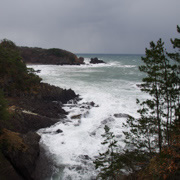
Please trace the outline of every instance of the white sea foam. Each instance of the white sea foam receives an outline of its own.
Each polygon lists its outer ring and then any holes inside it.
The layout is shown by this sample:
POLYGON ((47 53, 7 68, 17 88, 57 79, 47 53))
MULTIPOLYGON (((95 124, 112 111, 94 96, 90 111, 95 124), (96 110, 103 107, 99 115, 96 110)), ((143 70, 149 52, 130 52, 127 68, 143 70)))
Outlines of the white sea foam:
POLYGON ((46 150, 50 153, 54 160, 55 166, 59 168, 59 175, 57 171, 56 175, 60 179, 92 179, 97 173, 94 167, 93 162, 94 158, 98 155, 99 152, 103 152, 106 148, 101 143, 103 139, 101 135, 104 131, 105 123, 109 126, 116 136, 119 144, 119 148, 124 148, 123 137, 123 130, 122 123, 126 121, 126 117, 118 118, 113 115, 116 114, 121 113, 130 115, 138 118, 136 102, 136 98, 141 98, 142 96, 139 89, 135 84, 140 82, 138 73, 135 65, 123 64, 117 61, 111 61, 107 64, 95 65, 89 65, 88 63, 89 59, 85 59, 86 65, 78 66, 64 66, 44 65, 32 66, 33 68, 41 70, 40 76, 43 78, 43 81, 64 88, 72 88, 76 93, 81 95, 82 99, 77 105, 68 104, 64 106, 64 109, 69 112, 65 123, 57 123, 57 124, 49 128, 39 130, 41 137, 41 145, 45 146, 46 150), (90 108, 84 107, 86 102, 91 102, 95 102, 95 106, 90 108), (62 129, 63 133, 55 133, 58 129, 62 129), (75 118, 71 118, 74 116, 78 116, 75 118))

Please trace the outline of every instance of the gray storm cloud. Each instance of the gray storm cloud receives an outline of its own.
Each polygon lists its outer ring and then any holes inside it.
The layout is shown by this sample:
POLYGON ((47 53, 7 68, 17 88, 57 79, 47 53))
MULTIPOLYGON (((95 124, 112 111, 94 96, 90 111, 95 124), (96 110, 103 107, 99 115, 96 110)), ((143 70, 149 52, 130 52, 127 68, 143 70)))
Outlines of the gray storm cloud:
POLYGON ((180 13, 179 9, 180 5, 180 0, 98 0, 25 0, 0 0, 0 26, 1 28, 0 39, 7 38, 13 41, 18 45, 27 46, 33 46, 47 48, 55 47, 65 49, 77 53, 144 53, 144 50, 148 45, 151 40, 157 41, 160 37, 161 38, 168 43, 169 39, 177 36, 176 29, 176 25, 180 24, 180 13))

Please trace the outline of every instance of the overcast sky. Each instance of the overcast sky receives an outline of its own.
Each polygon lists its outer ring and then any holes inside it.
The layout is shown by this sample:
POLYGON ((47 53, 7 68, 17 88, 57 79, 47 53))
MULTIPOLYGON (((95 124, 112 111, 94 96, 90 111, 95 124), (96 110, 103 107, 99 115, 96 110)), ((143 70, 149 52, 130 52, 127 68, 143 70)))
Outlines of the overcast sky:
MULTIPOLYGON (((144 53, 145 47, 149 47, 149 41, 156 41, 161 37, 165 42, 169 42, 169 39, 179 36, 176 31, 176 25, 180 23, 180 0, 0 0, 0 39, 8 38, 18 45, 23 46, 50 48, 61 48, 76 53, 144 53)), ((166 45, 170 48, 170 43, 166 45)))

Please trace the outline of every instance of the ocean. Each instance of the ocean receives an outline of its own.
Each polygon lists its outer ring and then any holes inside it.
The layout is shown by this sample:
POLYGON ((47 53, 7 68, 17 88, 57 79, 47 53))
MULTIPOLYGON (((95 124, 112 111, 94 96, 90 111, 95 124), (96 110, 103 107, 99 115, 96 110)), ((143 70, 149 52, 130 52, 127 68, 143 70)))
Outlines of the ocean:
POLYGON ((123 139, 124 139, 123 132, 125 129, 121 126, 126 120, 128 115, 135 117, 138 117, 136 101, 137 98, 142 99, 146 98, 147 95, 142 93, 137 86, 141 81, 144 75, 143 73, 138 70, 138 66, 142 64, 141 55, 87 54, 76 54, 80 57, 81 56, 85 58, 85 65, 75 66, 74 65, 70 66, 66 65, 62 66, 54 65, 33 65, 29 66, 37 70, 42 70, 38 74, 43 80, 44 82, 67 89, 71 88, 73 90, 80 96, 81 100, 77 102, 70 102, 64 105, 64 109, 69 113, 64 121, 56 124, 51 127, 39 130, 38 132, 41 136, 40 146, 44 149, 45 153, 52 161, 51 166, 52 172, 45 175, 47 180, 89 180, 94 179, 98 173, 94 166, 93 162, 97 156, 108 148, 100 143, 104 140, 101 135, 104 133, 104 126, 108 125, 116 137, 118 144, 117 152, 121 152, 125 146, 123 139), (90 59, 96 57, 106 62, 106 64, 89 64, 90 59), (58 129, 62 130, 62 133, 55 133, 58 129))

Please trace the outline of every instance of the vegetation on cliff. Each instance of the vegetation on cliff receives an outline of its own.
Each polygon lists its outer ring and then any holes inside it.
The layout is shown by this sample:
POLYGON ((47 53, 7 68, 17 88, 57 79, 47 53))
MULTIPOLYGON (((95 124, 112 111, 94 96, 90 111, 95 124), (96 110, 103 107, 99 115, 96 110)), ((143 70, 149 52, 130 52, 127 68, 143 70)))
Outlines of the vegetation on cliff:
POLYGON ((21 47, 18 48, 19 50, 23 60, 25 63, 42 64, 47 64, 64 65, 79 65, 84 63, 83 60, 84 59, 79 58, 74 54, 68 51, 56 48, 45 49, 39 48, 21 47))
POLYGON ((3 125, 4 124, 6 124, 9 118, 9 113, 7 109, 7 103, 4 97, 2 90, 0 90, 0 135, 2 132, 1 133, 3 125))
MULTIPOLYGON (((5 39, 0 42, 0 165, 2 166, 6 165, 2 170, 0 167, 0 179, 10 180, 14 178, 18 180, 26 179, 30 180, 34 179, 33 174, 40 151, 39 146, 39 136, 36 132, 38 129, 48 127, 60 120, 67 113, 62 108, 62 104, 77 96, 71 89, 65 90, 45 83, 41 83, 41 78, 35 74, 34 70, 26 67, 25 63, 21 55, 20 49, 10 40, 5 39), (7 175, 6 171, 10 172, 7 175)), ((51 54, 55 52, 48 52, 51 54)))
POLYGON ((3 91, 5 95, 10 96, 14 94, 18 95, 22 92, 28 92, 33 91, 34 88, 40 83, 41 79, 41 78, 36 75, 27 68, 20 55, 20 53, 16 45, 11 41, 5 39, 1 41, 0 46, 0 87, 3 91))

